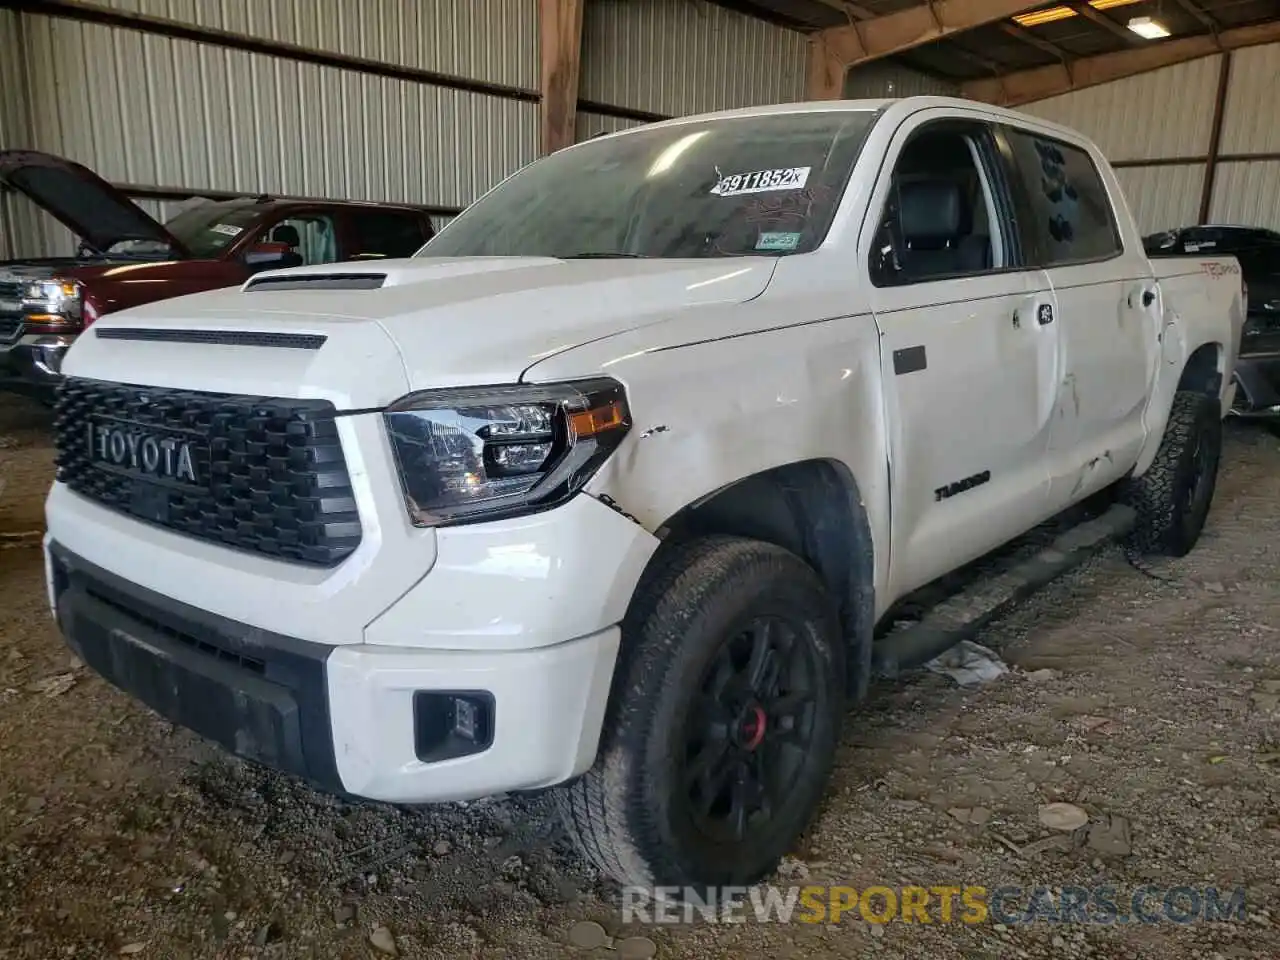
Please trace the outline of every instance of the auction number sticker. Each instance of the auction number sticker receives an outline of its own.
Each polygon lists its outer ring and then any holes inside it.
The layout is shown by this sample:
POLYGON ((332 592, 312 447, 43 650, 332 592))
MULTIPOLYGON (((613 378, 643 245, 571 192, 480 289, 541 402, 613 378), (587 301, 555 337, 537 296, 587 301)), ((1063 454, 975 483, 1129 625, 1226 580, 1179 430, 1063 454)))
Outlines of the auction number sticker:
POLYGON ((243 228, 228 224, 217 224, 209 228, 211 231, 217 233, 231 237, 239 236, 243 228))
POLYGON ((714 195, 725 197, 774 191, 798 189, 805 187, 812 167, 798 167, 763 170, 725 176, 709 191, 714 195))

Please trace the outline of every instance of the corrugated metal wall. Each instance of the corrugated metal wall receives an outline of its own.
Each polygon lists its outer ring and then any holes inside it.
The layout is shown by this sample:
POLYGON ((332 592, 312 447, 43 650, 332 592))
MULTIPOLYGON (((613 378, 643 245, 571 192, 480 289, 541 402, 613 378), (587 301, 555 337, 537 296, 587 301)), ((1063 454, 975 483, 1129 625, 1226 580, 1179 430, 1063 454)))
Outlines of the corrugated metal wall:
MULTIPOLYGON (((248 52, 149 33, 46 16, 22 15, 25 78, 33 119, 27 145, 78 160, 113 182, 166 189, 197 189, 399 202, 460 208, 536 155, 537 104, 248 52)), ((390 29, 361 29, 378 18, 333 17, 321 36, 305 32, 302 3, 133 0, 145 13, 187 16, 210 27, 248 29, 273 39, 330 41, 337 46, 345 35, 362 55, 391 57, 402 65, 434 69, 458 67, 470 41, 450 41, 440 23, 410 39, 390 29)), ((486 50, 472 59, 469 74, 492 79, 527 81, 536 40, 534 17, 520 16, 512 24, 525 31, 524 43, 486 50), (509 55, 504 74, 493 66, 509 55)), ((69 234, 44 219, 38 230, 17 231, 26 253, 70 253, 69 234)), ((475 9, 496 17, 533 9, 525 0, 482 0, 475 9)), ((407 29, 424 3, 378 4, 407 29)), ((469 0, 443 4, 454 22, 469 0)), ((469 37, 502 33, 471 27, 457 29, 469 37)), ((355 6, 326 0, 325 6, 351 11, 355 6)))
MULTIPOLYGON (((0 13, 6 39, 21 30, 20 56, 0 49, 0 145, 22 145, 69 156, 117 183, 180 192, 211 190, 405 202, 459 208, 536 156, 538 142, 538 41, 536 0, 88 0, 84 5, 301 49, 303 54, 247 52, 226 36, 195 39, 165 36, 163 23, 90 24, 73 16, 0 13), (429 71, 506 88, 476 92, 426 78, 378 76, 351 65, 309 62, 307 50, 331 57, 358 57, 393 70, 429 71), (31 125, 14 125, 17 105, 30 106, 31 125)), ((803 35, 697 0, 587 0, 580 95, 593 106, 577 119, 580 139, 632 126, 658 116, 801 99, 804 93, 808 41, 803 35)), ((71 252, 70 235, 17 197, 6 196, 2 255, 71 252)))
POLYGON ((643 124, 643 121, 615 117, 584 111, 580 111, 577 116, 577 123, 575 135, 579 142, 601 134, 616 132, 643 124))
POLYGON ((538 84, 537 6, 529 0, 271 0, 90 0, 90 5, 146 15, 399 66, 429 70, 530 88, 538 84))
MULTIPOLYGON (((1026 105, 1024 111, 1074 127, 1091 136, 1119 168, 1117 173, 1144 233, 1197 222, 1199 214, 1222 57, 1215 55, 1157 71, 1026 105)), ((1233 51, 1208 220, 1280 228, 1280 127, 1270 106, 1280 102, 1280 44, 1233 51)))
POLYGON ((914 96, 919 95, 959 96, 959 85, 942 79, 923 74, 891 61, 876 61, 847 72, 843 95, 849 99, 914 96))
POLYGON ((32 15, 26 19, 36 147, 81 161, 112 182, 446 205, 462 205, 533 156, 537 130, 537 106, 532 104, 107 27, 32 15), (64 91, 83 91, 80 97, 68 97, 64 91))
POLYGON ((1280 103, 1280 44, 1239 50, 1233 54, 1232 72, 1224 112, 1221 145, 1221 155, 1272 154, 1270 159, 1220 162, 1215 179, 1211 209, 1215 220, 1263 225, 1280 229, 1280 125, 1276 121, 1276 104, 1280 103))
POLYGON ((662 115, 680 115, 753 105, 801 100, 804 96, 808 42, 802 34, 698 0, 592 0, 585 9, 580 94, 585 99, 662 115))
POLYGON ((1139 166, 1117 168, 1116 173, 1126 198, 1141 231, 1145 234, 1196 223, 1198 216, 1205 168, 1204 164, 1180 164, 1167 166, 1139 166))
POLYGON ((1219 70, 1219 57, 1213 56, 1027 105, 1022 110, 1071 127, 1091 136, 1112 161, 1167 158, 1207 153, 1219 70), (1163 109, 1153 110, 1153 104, 1160 104, 1163 109))
MULTIPOLYGON (((20 22, 18 14, 9 10, 0 10, 0 149, 22 147, 29 139, 29 117, 21 69, 19 26, 20 22)), ((20 222, 17 207, 12 198, 0 191, 0 259, 15 256, 20 246, 19 231, 24 236, 32 232, 34 224, 20 222)))

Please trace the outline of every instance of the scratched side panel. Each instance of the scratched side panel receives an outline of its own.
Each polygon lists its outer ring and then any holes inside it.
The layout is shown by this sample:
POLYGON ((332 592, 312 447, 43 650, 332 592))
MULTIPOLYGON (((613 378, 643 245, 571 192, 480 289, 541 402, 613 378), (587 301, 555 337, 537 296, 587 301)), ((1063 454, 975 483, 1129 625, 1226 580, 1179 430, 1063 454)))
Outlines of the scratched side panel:
POLYGON ((533 366, 524 379, 543 382, 604 372, 625 384, 635 423, 625 443, 589 485, 592 492, 606 494, 652 532, 687 505, 735 481, 781 465, 821 458, 842 464, 856 481, 870 522, 875 549, 877 605, 882 607, 888 556, 888 476, 878 331, 870 314, 840 317, 833 298, 773 297, 768 293, 752 303, 673 317, 665 326, 621 335, 578 348, 533 366), (825 317, 834 319, 796 324, 796 319, 825 317), (701 339, 697 332, 716 330, 715 338, 701 339))

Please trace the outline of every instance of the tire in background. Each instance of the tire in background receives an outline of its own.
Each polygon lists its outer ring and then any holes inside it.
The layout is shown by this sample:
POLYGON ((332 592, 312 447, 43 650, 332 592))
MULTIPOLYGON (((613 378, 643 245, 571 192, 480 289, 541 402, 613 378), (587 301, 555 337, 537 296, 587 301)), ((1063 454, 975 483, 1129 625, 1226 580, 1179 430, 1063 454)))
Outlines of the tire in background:
POLYGON ((1203 529, 1212 500, 1221 453, 1223 432, 1220 401, 1217 397, 1191 391, 1180 391, 1175 394, 1165 432, 1153 463, 1144 474, 1127 482, 1121 499, 1137 511, 1137 523, 1130 536, 1130 545, 1142 553, 1175 557, 1185 556, 1195 545, 1203 529))

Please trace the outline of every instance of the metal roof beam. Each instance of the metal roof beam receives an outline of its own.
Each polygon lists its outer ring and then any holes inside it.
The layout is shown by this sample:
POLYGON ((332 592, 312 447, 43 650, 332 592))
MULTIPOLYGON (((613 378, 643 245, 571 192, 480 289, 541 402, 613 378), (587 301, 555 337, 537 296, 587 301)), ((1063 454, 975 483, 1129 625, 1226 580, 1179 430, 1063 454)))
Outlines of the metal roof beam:
POLYGON ((1043 5, 1043 1, 1027 0, 933 0, 933 2, 819 31, 816 37, 832 58, 846 69, 859 64, 910 50, 956 33, 1003 20, 1043 5))
POLYGON ((1070 57, 1065 50, 1060 47, 1013 22, 1009 21, 998 24, 998 28, 1007 35, 1023 43, 1034 47, 1060 60, 1065 60, 1070 57))
POLYGON ((1219 25, 1216 20, 1205 11, 1205 10, 1192 0, 1175 0, 1178 6, 1188 13, 1199 22, 1207 29, 1211 31, 1217 30, 1219 25))
POLYGON ((1136 48, 1077 59, 1063 63, 1011 73, 1000 77, 970 81, 962 85, 962 94, 972 99, 1007 106, 1014 106, 1129 77, 1226 51, 1280 41, 1280 21, 1271 21, 1208 34, 1171 39, 1136 48))
POLYGON ((1147 42, 1131 31, 1097 10, 1087 2, 1070 4, 1070 8, 1078 14, 1128 44, 1134 45, 1147 42))

